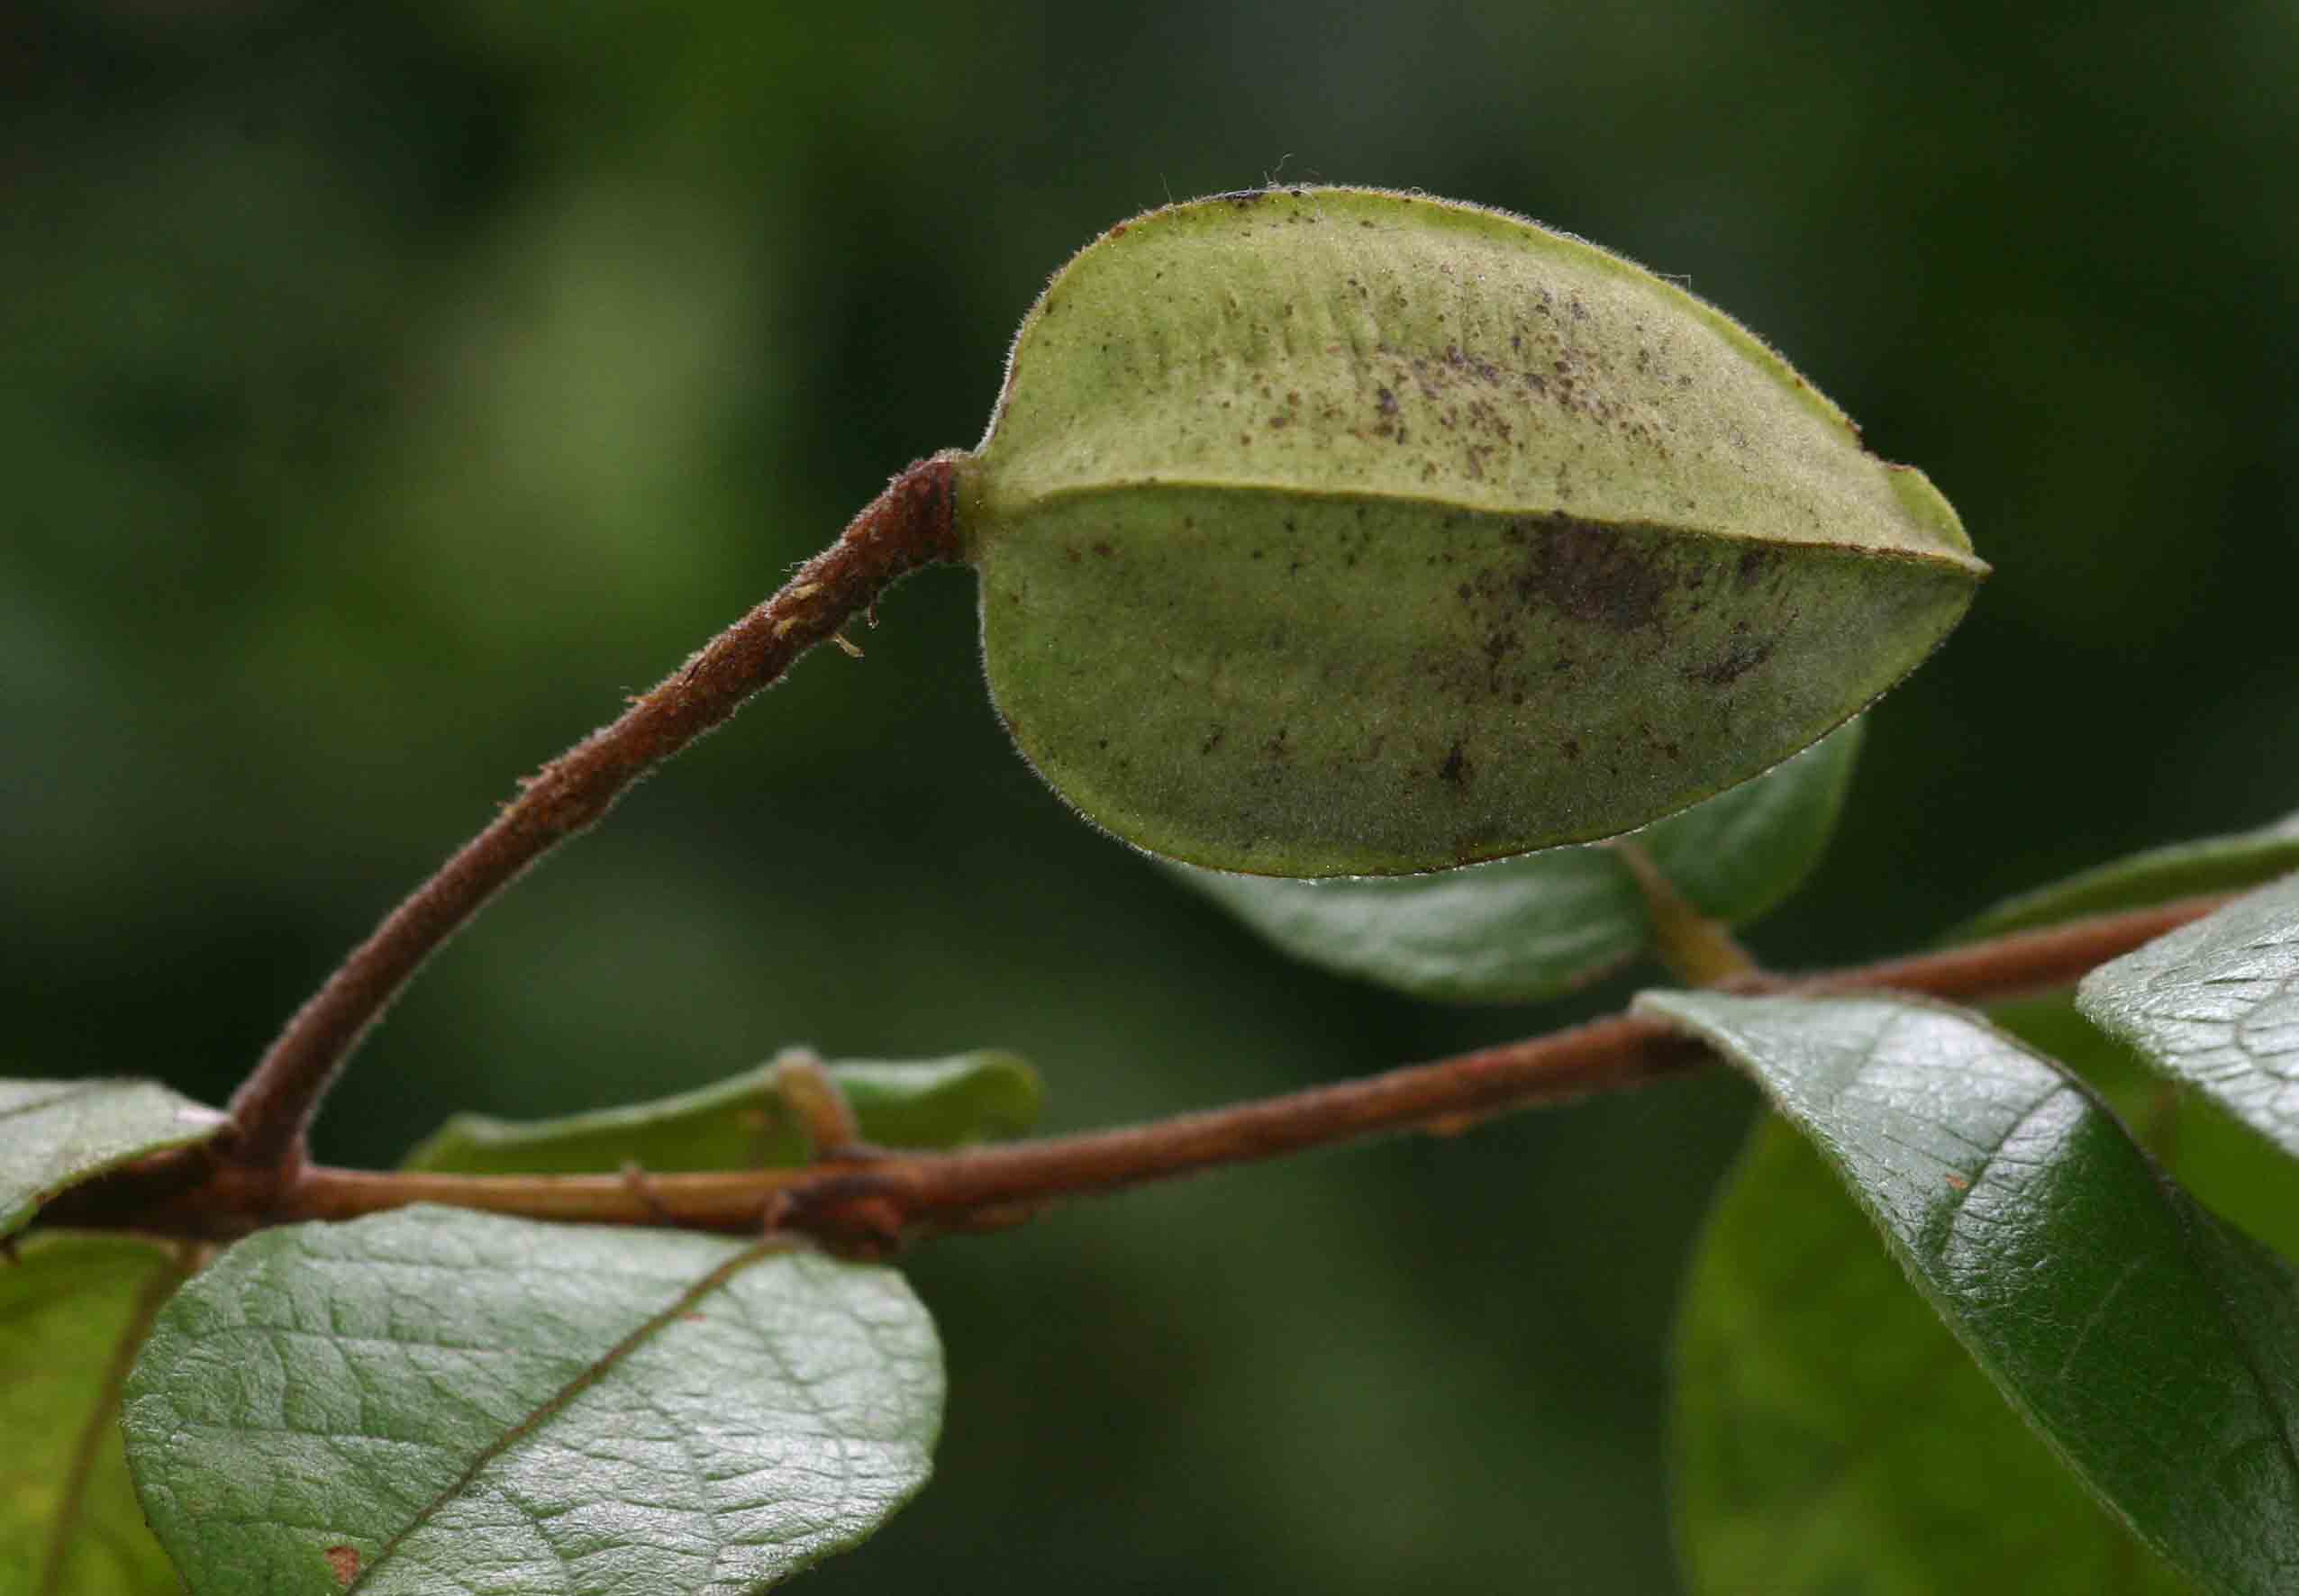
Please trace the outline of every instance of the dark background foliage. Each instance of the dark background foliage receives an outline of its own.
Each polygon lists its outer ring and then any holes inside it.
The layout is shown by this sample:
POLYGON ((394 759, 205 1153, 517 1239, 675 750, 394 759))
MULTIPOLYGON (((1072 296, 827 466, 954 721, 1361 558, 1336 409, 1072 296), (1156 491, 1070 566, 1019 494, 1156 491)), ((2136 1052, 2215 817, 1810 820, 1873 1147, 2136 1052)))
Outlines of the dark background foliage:
MULTIPOLYGON (((979 437, 1014 322, 1065 254, 1132 210, 1275 177, 1413 186, 1525 212, 1677 275, 1757 329, 1957 503, 1997 575, 1944 653, 1878 711, 1842 839, 1822 876, 1754 940, 1780 962, 1839 961, 1908 947, 2000 893, 2138 844, 2258 823, 2299 804, 2297 206, 2299 26, 2283 5, 1847 7, 1814 4, 989 5, 858 0, 836 5, 113 0, 9 12, 0 43, 0 976, 7 1073, 150 1072, 217 1099, 338 954, 530 769, 773 586, 908 458, 979 437)), ((810 1578, 812 1589, 1665 1591, 1664 1341, 1675 1279, 1749 1098, 1716 1077, 1435 1141, 1340 1152, 1058 1212, 1016 1235, 933 1245, 913 1265, 949 1341, 953 1392, 938 1483, 870 1550, 810 1578)), ((1072 821, 1009 751, 980 692, 968 576, 942 571, 894 596, 861 663, 821 657, 487 915, 404 1001, 332 1104, 323 1156, 382 1163, 453 1107, 541 1113, 695 1084, 802 1039, 849 1057, 1013 1046, 1045 1071, 1057 1127, 1088 1126, 1355 1074, 1548 1026, 1567 1011, 1450 1011, 1289 966, 1131 854, 1072 821)))

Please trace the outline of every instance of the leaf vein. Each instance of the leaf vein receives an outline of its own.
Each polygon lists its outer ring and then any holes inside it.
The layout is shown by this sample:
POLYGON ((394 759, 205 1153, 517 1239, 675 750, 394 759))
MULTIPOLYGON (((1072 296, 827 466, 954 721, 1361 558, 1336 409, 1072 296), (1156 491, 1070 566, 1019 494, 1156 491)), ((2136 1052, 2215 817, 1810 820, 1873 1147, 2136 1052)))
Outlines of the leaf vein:
POLYGON ((453 1498, 476 1486, 481 1471, 556 1416, 695 1303, 776 1248, 773 1243, 759 1241, 733 1255, 681 1292, 672 1301, 634 1328, 494 1442, 481 1449, 461 1476, 449 1484, 377 1552, 346 1591, 358 1591, 419 1530, 453 1498))

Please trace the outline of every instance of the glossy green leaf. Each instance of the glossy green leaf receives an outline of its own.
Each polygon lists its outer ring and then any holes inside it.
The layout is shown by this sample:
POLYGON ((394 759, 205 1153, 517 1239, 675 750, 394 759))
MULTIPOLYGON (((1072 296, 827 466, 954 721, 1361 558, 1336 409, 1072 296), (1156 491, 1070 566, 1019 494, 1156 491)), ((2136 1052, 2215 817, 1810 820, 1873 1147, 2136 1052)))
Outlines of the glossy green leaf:
POLYGON ((1023 754, 1073 805, 1126 840, 1184 862, 1266 875, 1392 875, 1450 866, 1633 830, 1756 775, 1838 726, 1916 666, 1961 615, 1984 572, 1951 510, 1920 474, 1866 455, 1847 419, 1749 331, 1677 287, 1585 242, 1501 213, 1412 195, 1333 188, 1222 196, 1165 208, 1113 229, 1059 272, 1022 327, 987 438, 959 468, 959 530, 980 575, 986 669, 999 710, 1023 754))
MULTIPOLYGON (((1601 976, 1649 948, 1652 929, 1644 899, 1630 870, 1608 848, 1578 847, 1420 876, 1297 881, 1235 875, 1177 865, 1168 866, 1287 953, 1313 964, 1427 997, 1482 1002, 1529 1001, 1550 996, 1601 976)), ((1738 924, 1769 910, 1810 874, 1832 833, 1858 755, 1864 721, 1854 721, 1768 773, 1646 829, 1634 838, 1691 903, 1713 919, 1738 924)))
POLYGON ((109 1079, 51 1081, 0 1080, 0 1238, 23 1228, 43 1204, 65 1190, 140 1157, 204 1140, 223 1127, 225 1116, 150 1082, 109 1079))
POLYGON ((2073 990, 2066 990, 1988 1008, 1989 1020, 2081 1076, 2131 1129, 2143 1145, 2204 1206, 2295 1261, 2299 1259, 2299 1162, 2288 1157, 2206 1096, 2164 1075, 2121 1040, 2107 1034, 2078 1013, 2073 990))
POLYGON ((1938 1595, 1942 1592, 2018 1591, 2021 1596, 2171 1596, 2192 1590, 2097 1504, 1981 1374, 1876 1239, 1876 1232, 1810 1143, 1776 1118, 1760 1123, 1711 1213, 1688 1277, 1677 1328, 1673 1437, 1677 1530, 1688 1586, 1695 1596, 1938 1595))
POLYGON ((132 1485, 118 1428, 120 1386, 151 1318, 182 1275, 168 1249, 132 1238, 57 1232, 34 1235, 19 1245, 13 1263, 0 1260, 0 1591, 12 1596, 171 1596, 182 1588, 164 1552, 147 1528, 132 1485))
MULTIPOLYGON (((409 1155, 404 1168, 476 1174, 612 1172, 632 1163, 656 1173, 796 1165, 808 1158, 811 1147, 768 1065, 697 1090, 650 1102, 543 1120, 517 1121, 469 1113, 455 1115, 409 1155)), ((866 1139, 888 1147, 942 1148, 1025 1132, 1036 1122, 1041 1090, 1036 1072, 1013 1054, 985 1050, 921 1062, 850 1061, 823 1066, 845 1096, 866 1139)))
POLYGON ((2242 897, 2207 917, 2092 971, 2078 986, 2077 1005, 2090 1020, 2134 1046, 2170 1076, 2204 1093, 2292 1156, 2299 1156, 2299 875, 2242 897))
POLYGON ((2087 915, 2142 907, 2191 896, 2238 891, 2258 885, 2299 868, 2299 814, 2258 830, 2182 843, 2139 853, 2004 901, 1957 928, 1949 940, 1972 940, 2087 915))
POLYGON ((764 1587, 867 1537, 925 1481, 943 1396, 939 1348, 931 1322, 897 1274, 800 1252, 671 1232, 553 1226, 450 1210, 415 1208, 349 1223, 272 1229, 233 1247, 167 1305, 128 1383, 123 1415, 130 1457, 145 1511, 196 1596, 266 1596, 335 1591, 356 1577, 362 1596, 438 1596, 516 1591, 524 1596, 727 1596, 764 1587))
POLYGON ((2146 1544, 2211 1591, 2259 1593, 2291 1591, 2299 1562, 2299 1270, 2201 1209, 2161 1173, 2081 1084, 1974 1016, 1901 998, 1748 998, 1684 993, 1646 994, 1638 1006, 1704 1037, 1752 1072, 1784 1114, 1820 1147, 1913 1281, 1996 1386, 2146 1544))

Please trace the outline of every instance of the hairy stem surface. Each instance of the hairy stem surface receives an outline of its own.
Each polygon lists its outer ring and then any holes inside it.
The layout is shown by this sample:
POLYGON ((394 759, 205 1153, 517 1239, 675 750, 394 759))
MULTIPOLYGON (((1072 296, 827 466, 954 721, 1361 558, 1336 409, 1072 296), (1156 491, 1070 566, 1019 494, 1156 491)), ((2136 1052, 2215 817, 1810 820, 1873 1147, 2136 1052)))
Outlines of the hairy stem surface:
MULTIPOLYGON (((1385 1133, 1414 1130, 1449 1135, 1495 1115, 1655 1081, 1715 1062, 1706 1047, 1642 1016, 1622 1014, 1540 1037, 1317 1088, 1131 1127, 940 1154, 899 1154, 796 1168, 662 1175, 478 1176, 313 1168, 285 1190, 259 1169, 224 1168, 191 1191, 104 1181, 67 1194, 43 1214, 49 1221, 223 1238, 276 1222, 347 1219, 424 1201, 547 1220, 746 1231, 768 1222, 841 1246, 877 1251, 909 1230, 968 1230, 1006 1225, 1050 1202, 1385 1133)), ((1727 983, 1730 990, 1819 995, 1878 989, 1979 1004, 2069 985, 2092 968, 2221 907, 2223 895, 2096 916, 1958 948, 1807 976, 1751 975, 1727 983)))

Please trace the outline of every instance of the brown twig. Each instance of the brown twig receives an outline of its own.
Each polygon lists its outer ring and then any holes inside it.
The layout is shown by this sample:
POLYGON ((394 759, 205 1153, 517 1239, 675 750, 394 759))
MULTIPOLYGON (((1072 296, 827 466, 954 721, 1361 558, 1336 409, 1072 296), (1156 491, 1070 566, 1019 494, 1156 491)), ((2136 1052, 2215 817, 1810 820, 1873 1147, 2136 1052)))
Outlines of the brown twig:
POLYGON ((236 1136, 223 1150, 227 1163, 268 1174, 283 1189, 300 1178, 304 1132, 322 1097, 362 1036, 424 960, 503 887, 549 849, 595 822, 631 784, 729 716, 750 695, 777 681, 802 652, 827 638, 908 571, 958 556, 953 511, 955 454, 916 462, 857 516, 836 544, 810 561, 776 594, 717 637, 619 717, 526 780, 489 824, 389 914, 292 1019, 231 1101, 236 1136))
MULTIPOLYGON (((849 1206, 880 1200, 895 1202, 908 1221, 964 1229, 971 1213, 1106 1191, 1377 1134, 1434 1127, 1448 1135, 1496 1114, 1640 1084, 1715 1061, 1708 1047, 1641 1015, 1620 1015, 1531 1039, 1255 1102, 1124 1129, 886 1163, 788 1188, 786 1222, 836 1242, 849 1206)), ((2004 937, 1993 941, 1804 977, 1754 975, 1730 984, 1734 991, 1816 995, 1886 989, 1977 1004, 2065 986, 2098 965, 2208 912, 2225 898, 2195 899, 2004 937)))
MULTIPOLYGON (((182 1234, 227 1237, 267 1223, 345 1219, 425 1201, 548 1220, 738 1231, 752 1228, 770 1202, 780 1226, 871 1251, 884 1245, 890 1211, 904 1229, 970 1229, 999 1226, 1049 1202, 1376 1135, 1417 1129, 1455 1130, 1483 1118, 1670 1076, 1713 1061, 1704 1047, 1641 1015, 1622 1015, 1522 1041, 1323 1087, 1128 1128, 940 1154, 901 1155, 796 1169, 649 1176, 641 1192, 625 1176, 471 1176, 313 1168, 286 1191, 256 1170, 224 1168, 200 1188, 133 1207, 105 1199, 101 1183, 68 1195, 43 1216, 57 1222, 103 1223, 182 1234)), ((2093 917, 1962 947, 1804 977, 1758 975, 1732 983, 1733 990, 1812 995, 1881 989, 1980 1004, 2067 985, 2094 967, 2218 908, 2225 897, 2207 897, 2093 917)))

